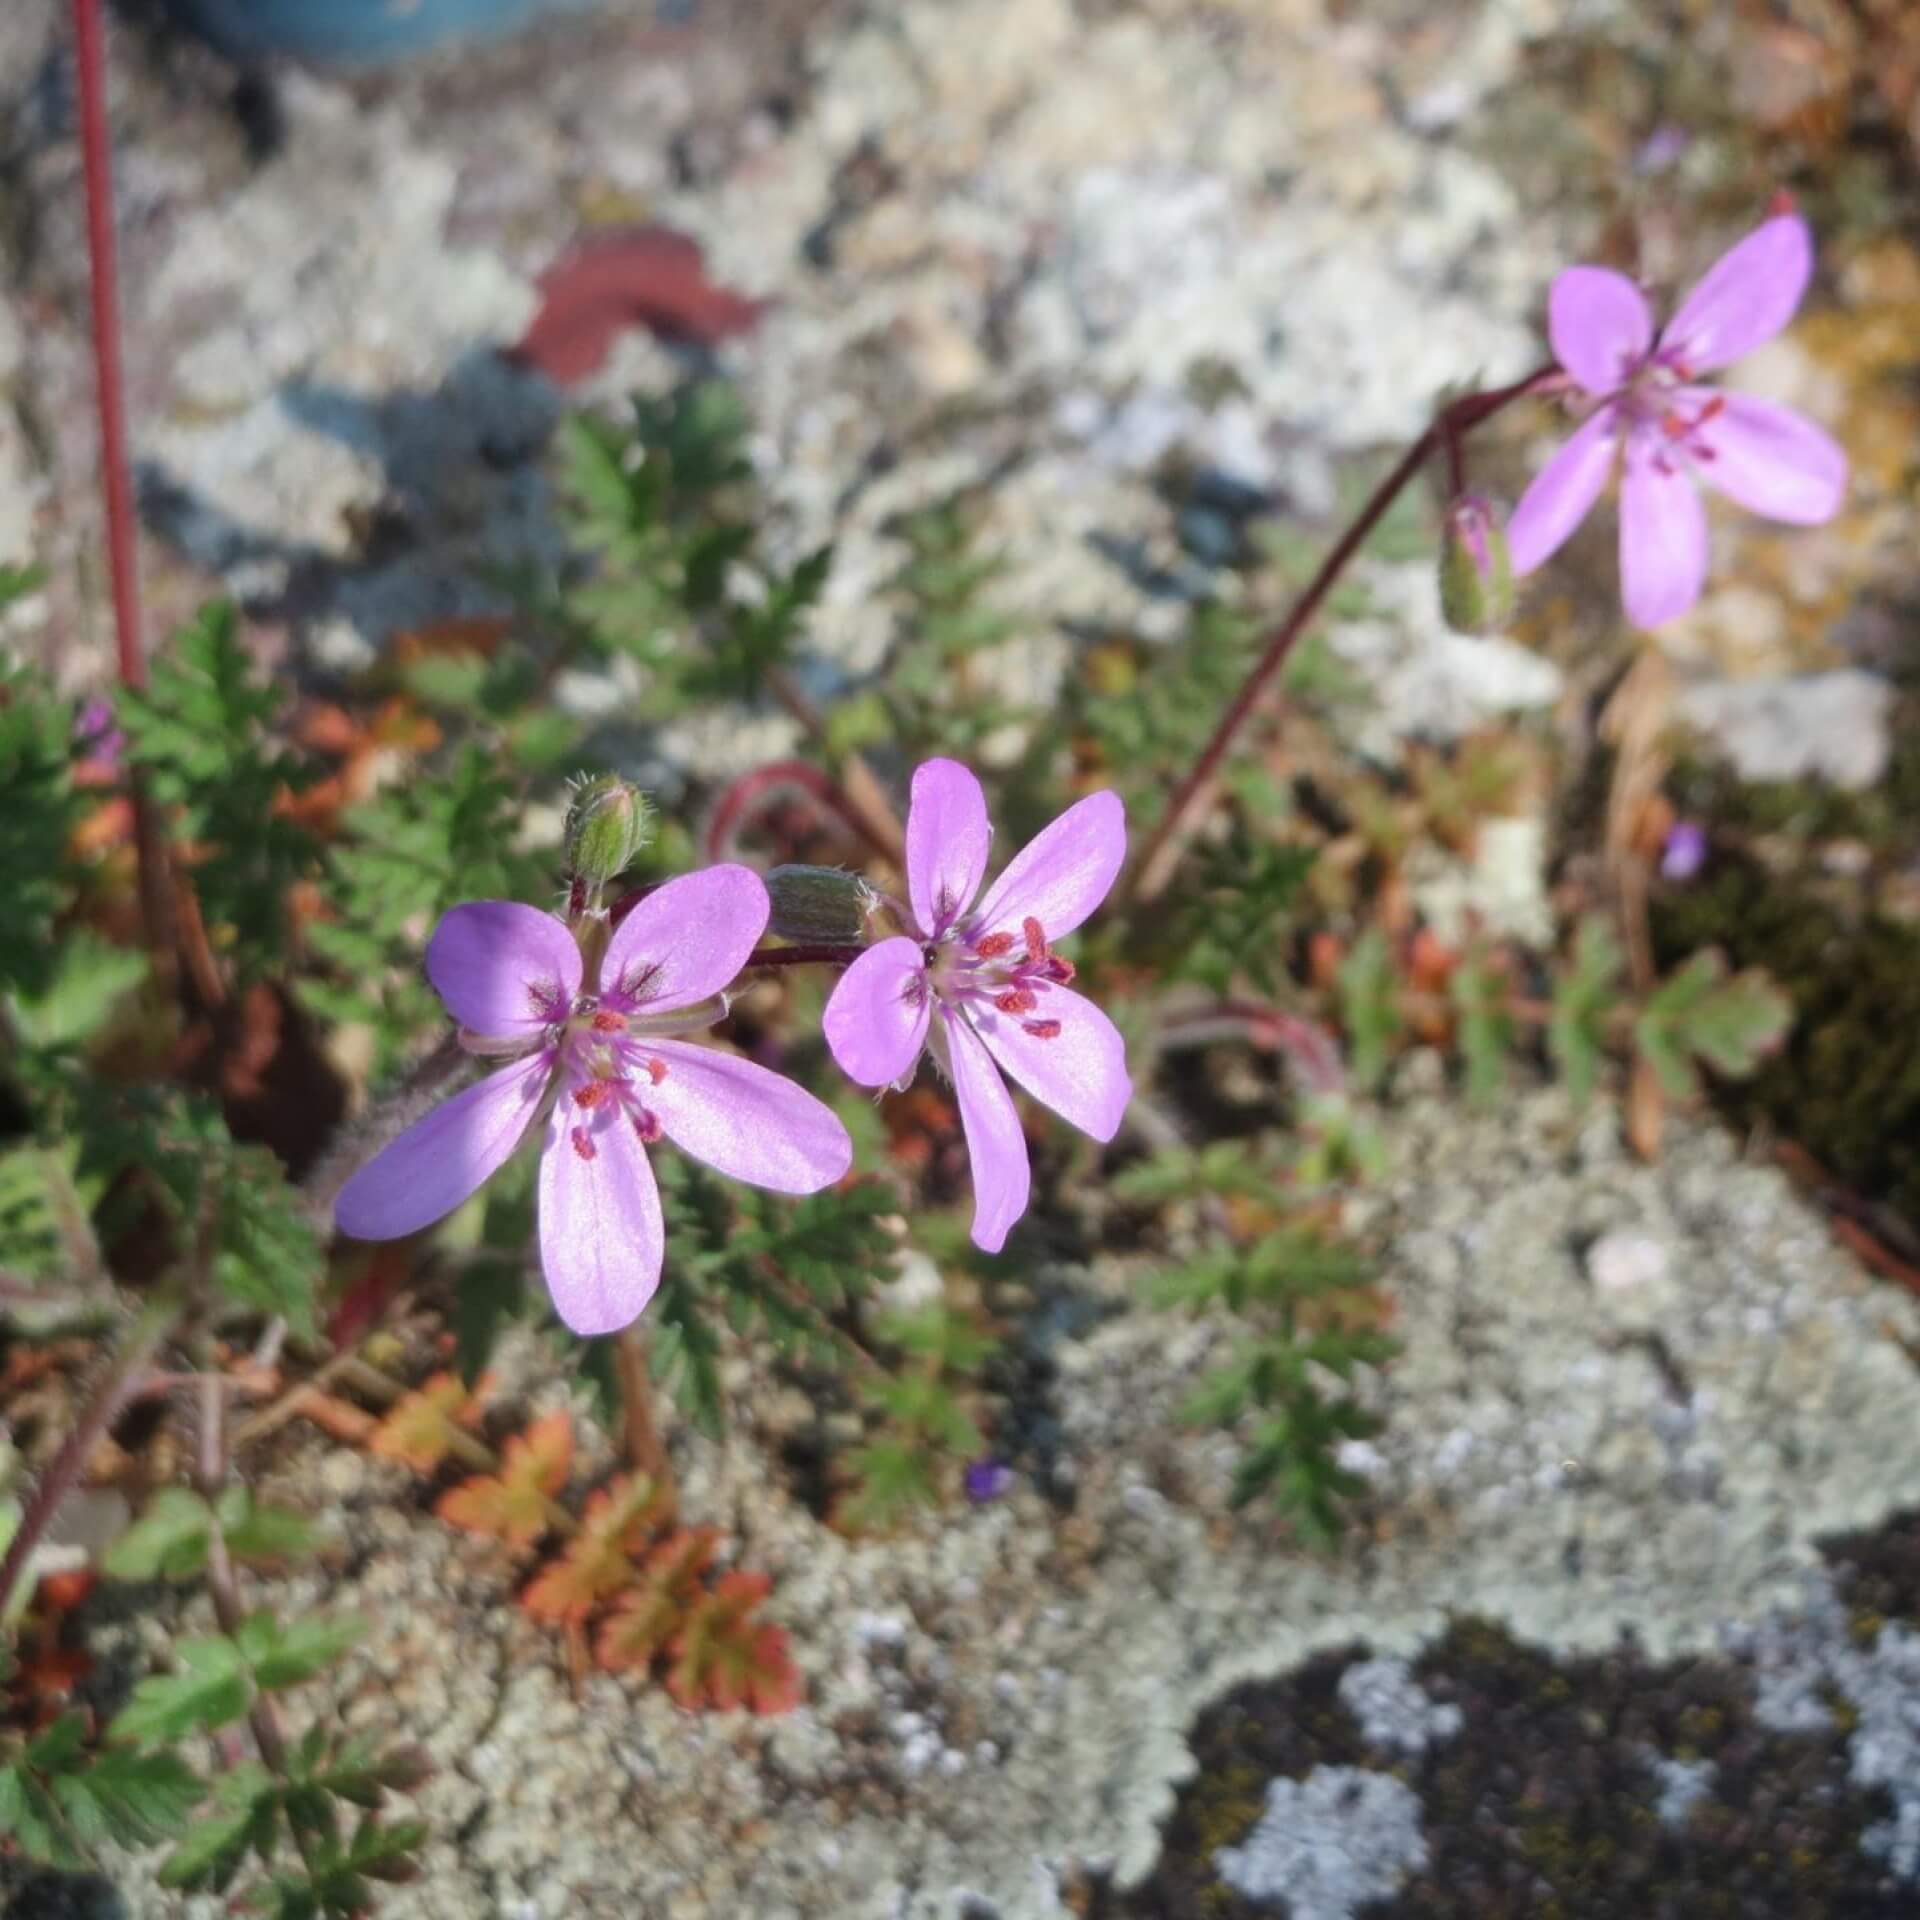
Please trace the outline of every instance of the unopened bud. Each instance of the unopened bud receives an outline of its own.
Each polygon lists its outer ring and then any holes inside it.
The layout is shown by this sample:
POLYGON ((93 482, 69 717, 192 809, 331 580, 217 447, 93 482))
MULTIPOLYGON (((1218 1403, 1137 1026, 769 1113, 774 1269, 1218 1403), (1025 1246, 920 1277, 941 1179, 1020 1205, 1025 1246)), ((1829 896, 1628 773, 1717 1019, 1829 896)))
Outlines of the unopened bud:
POLYGON ((612 881, 626 869, 651 838, 651 808, 645 796, 636 787, 612 774, 587 777, 577 785, 566 817, 564 847, 570 876, 595 888, 612 881))
POLYGON ((874 891, 860 876, 834 868, 785 864, 772 870, 766 880, 771 906, 768 930, 779 938, 799 942, 855 943, 865 938, 869 916, 878 900, 874 891))
POLYGON ((1506 536, 1490 504, 1483 497, 1467 495, 1454 499, 1447 511, 1443 530, 1439 580, 1442 611, 1449 627, 1459 633, 1483 636, 1501 631, 1511 619, 1515 599, 1510 555, 1506 536))

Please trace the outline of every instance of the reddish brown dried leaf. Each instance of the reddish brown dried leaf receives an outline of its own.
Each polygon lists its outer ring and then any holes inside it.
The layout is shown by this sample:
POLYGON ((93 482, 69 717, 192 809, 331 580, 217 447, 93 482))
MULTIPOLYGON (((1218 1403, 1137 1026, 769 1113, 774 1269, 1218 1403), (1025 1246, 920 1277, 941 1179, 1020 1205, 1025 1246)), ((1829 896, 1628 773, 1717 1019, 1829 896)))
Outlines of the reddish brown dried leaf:
POLYGON ((449 1491, 437 1504, 436 1513, 450 1524, 517 1548, 528 1546, 549 1528, 548 1502, 566 1480, 572 1462, 573 1438, 570 1416, 562 1410, 536 1421, 526 1434, 509 1439, 499 1476, 476 1476, 449 1491))
POLYGON ((479 1403, 479 1394, 470 1395, 463 1381, 453 1372, 442 1372, 429 1379, 421 1388, 399 1400, 375 1429, 367 1444, 373 1455, 401 1463, 424 1475, 437 1471, 454 1442, 456 1425, 479 1403))
POLYGON ((615 1594, 635 1583, 639 1576, 632 1560, 661 1518, 665 1504, 664 1493, 643 1476, 622 1475, 589 1500, 580 1529, 563 1554, 534 1578, 522 1596, 521 1605, 532 1617, 554 1624, 579 1623, 615 1594))
POLYGON ((669 1694, 684 1708, 708 1707, 724 1711, 745 1706, 760 1714, 787 1712, 800 1699, 801 1685, 784 1632, 753 1617, 772 1585, 765 1574, 736 1571, 725 1575, 700 1601, 670 1646, 673 1662, 666 1681, 669 1694))

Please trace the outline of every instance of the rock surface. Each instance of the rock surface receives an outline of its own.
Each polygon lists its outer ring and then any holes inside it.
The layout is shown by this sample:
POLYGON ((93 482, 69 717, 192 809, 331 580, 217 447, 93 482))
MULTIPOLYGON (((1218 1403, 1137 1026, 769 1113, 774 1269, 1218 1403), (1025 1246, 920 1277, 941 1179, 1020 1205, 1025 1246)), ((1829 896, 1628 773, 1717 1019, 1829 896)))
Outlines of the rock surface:
MULTIPOLYGON (((1920 1478, 1920 1376, 1897 1341, 1920 1332, 1913 1301, 1863 1278, 1774 1172, 1746 1166, 1718 1132, 1684 1130, 1659 1168, 1626 1159, 1610 1111, 1578 1117, 1547 1092, 1474 1122, 1443 1101, 1416 1099, 1386 1124, 1392 1172, 1358 1205, 1406 1351, 1368 1390, 1388 1422, 1369 1467, 1377 1488, 1348 1544, 1324 1559, 1225 1509, 1232 1443, 1181 1429, 1174 1411, 1227 1339, 1226 1328, 1134 1310, 1061 1345, 1054 1407, 1073 1504, 1064 1516, 1030 1487, 988 1507, 955 1509, 890 1542, 847 1543, 792 1498, 743 1382, 728 1447, 676 1437, 688 1516, 727 1524, 742 1563, 768 1570, 808 1680, 808 1702, 774 1722, 680 1714, 662 1694, 595 1677, 572 1699, 552 1640, 510 1606, 513 1570, 430 1519, 398 1472, 314 1444, 280 1491, 345 1516, 336 1573, 305 1590, 381 1623, 348 1671, 341 1702, 353 1725, 424 1740, 438 1770, 418 1797, 436 1835, 425 1881, 390 1897, 392 1915, 818 1916, 1059 1920, 1075 1877, 1094 1871, 1128 1885, 1156 1872, 1162 1827, 1195 1763, 1193 1717, 1226 1690, 1363 1639, 1371 1665, 1327 1691, 1327 1706, 1368 1733, 1325 1765, 1437 1768, 1486 1734, 1432 1646, 1461 1615, 1503 1622, 1543 1686, 1558 1655, 1614 1663, 1623 1632, 1648 1660, 1684 1663, 1719 1650, 1740 1622, 1767 1686, 1764 1725, 1804 1725, 1827 1681, 1860 1700, 1850 1763, 1865 1783, 1898 1783, 1920 1693, 1904 1631, 1860 1650, 1807 1599, 1818 1538, 1874 1522, 1920 1478), (1674 1308, 1656 1330, 1608 1312, 1591 1275, 1593 1249, 1623 1235, 1662 1247, 1674 1308)), ((1089 1305, 1131 1299, 1143 1259, 1033 1278, 1089 1305)), ((1867 1875, 1897 1870, 1911 1842, 1903 1802, 1861 1820, 1867 1875)), ((1650 1733, 1620 1763, 1650 1818, 1662 1787, 1644 1759, 1650 1733)), ((1245 1846, 1273 1771, 1247 1784, 1247 1813, 1209 1848, 1245 1846)))

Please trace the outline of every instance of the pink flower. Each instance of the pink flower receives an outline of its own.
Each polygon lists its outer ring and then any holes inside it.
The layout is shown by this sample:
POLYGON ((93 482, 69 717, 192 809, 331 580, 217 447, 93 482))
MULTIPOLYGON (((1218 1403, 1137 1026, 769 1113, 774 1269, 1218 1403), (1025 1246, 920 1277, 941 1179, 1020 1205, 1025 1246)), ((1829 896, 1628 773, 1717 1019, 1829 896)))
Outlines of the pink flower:
POLYGON ((1812 241, 1804 220, 1787 213, 1770 219, 1721 257, 1685 299, 1656 342, 1649 308, 1636 287, 1620 273, 1592 266, 1573 266, 1556 277, 1549 300, 1549 335, 1560 367, 1596 408, 1529 486, 1507 529, 1513 568, 1522 575, 1540 566, 1575 530, 1621 464, 1620 556, 1625 607, 1634 624, 1652 628, 1687 611, 1700 595, 1708 559, 1707 526, 1696 477, 1758 515, 1791 524, 1818 525, 1838 512, 1848 479, 1847 460, 1828 435, 1793 411, 1759 398, 1698 385, 1698 376, 1722 369, 1779 333, 1792 318, 1812 272, 1812 241))
POLYGON ((516 1055, 512 1062, 439 1106, 403 1133, 349 1180, 336 1201, 336 1224, 352 1237, 383 1241, 415 1232, 450 1213, 492 1176, 545 1119, 537 1205, 542 1266, 557 1312, 577 1334, 609 1333, 634 1321, 657 1288, 663 1255, 663 1216, 646 1149, 663 1136, 725 1174, 786 1193, 809 1193, 831 1184, 849 1170, 852 1144, 839 1120, 816 1098, 762 1067, 716 1049, 660 1037, 709 1025, 768 921, 768 899, 762 880, 743 866, 723 865, 673 879, 642 899, 613 932, 596 969, 564 921, 526 905, 494 900, 455 907, 444 916, 428 945, 427 975, 474 1051, 516 1055))
POLYGON ((997 1252, 1028 1205, 1030 1172, 1026 1143, 1003 1072, 1076 1127, 1104 1143, 1115 1135, 1131 1093, 1121 1036, 1101 1010, 1068 988, 1075 969, 1050 944, 1085 922, 1111 888, 1126 853, 1123 805, 1111 792, 1087 796, 1054 821, 1017 855, 977 906, 992 832, 976 776, 955 761, 935 759, 914 774, 905 840, 913 937, 890 937, 867 950, 847 969, 828 1003, 822 1025, 841 1069, 863 1086, 905 1084, 928 1045, 953 1081, 975 1179, 974 1243, 997 1252))

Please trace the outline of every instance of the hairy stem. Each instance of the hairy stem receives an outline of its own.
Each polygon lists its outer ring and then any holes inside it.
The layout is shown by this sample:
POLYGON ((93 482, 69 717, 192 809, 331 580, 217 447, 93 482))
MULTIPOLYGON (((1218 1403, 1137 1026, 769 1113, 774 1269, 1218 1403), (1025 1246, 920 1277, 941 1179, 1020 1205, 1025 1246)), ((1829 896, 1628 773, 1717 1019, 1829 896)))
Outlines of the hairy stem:
POLYGON ((95 1447, 132 1394, 151 1359, 173 1327, 179 1311, 176 1301, 169 1298, 148 1304, 130 1326, 68 1434, 35 1487, 19 1525, 0 1562, 0 1619, 9 1615, 14 1591, 35 1548, 40 1544, 65 1499, 79 1481, 95 1447))
MULTIPOLYGON (((1550 365, 1507 387, 1463 396, 1446 406, 1375 489, 1267 641, 1264 648, 1135 860, 1129 892, 1135 902, 1146 905, 1163 892, 1177 865, 1185 836, 1212 796, 1220 769, 1263 697, 1330 592, 1370 534, 1438 446, 1455 446, 1461 436, 1522 396, 1542 392, 1560 376, 1550 365)), ((1456 477, 1464 479, 1463 469, 1455 462, 1456 477)))
POLYGON ((850 965, 868 949, 863 945, 834 943, 796 943, 787 946, 756 949, 744 963, 742 970, 814 964, 850 965))

